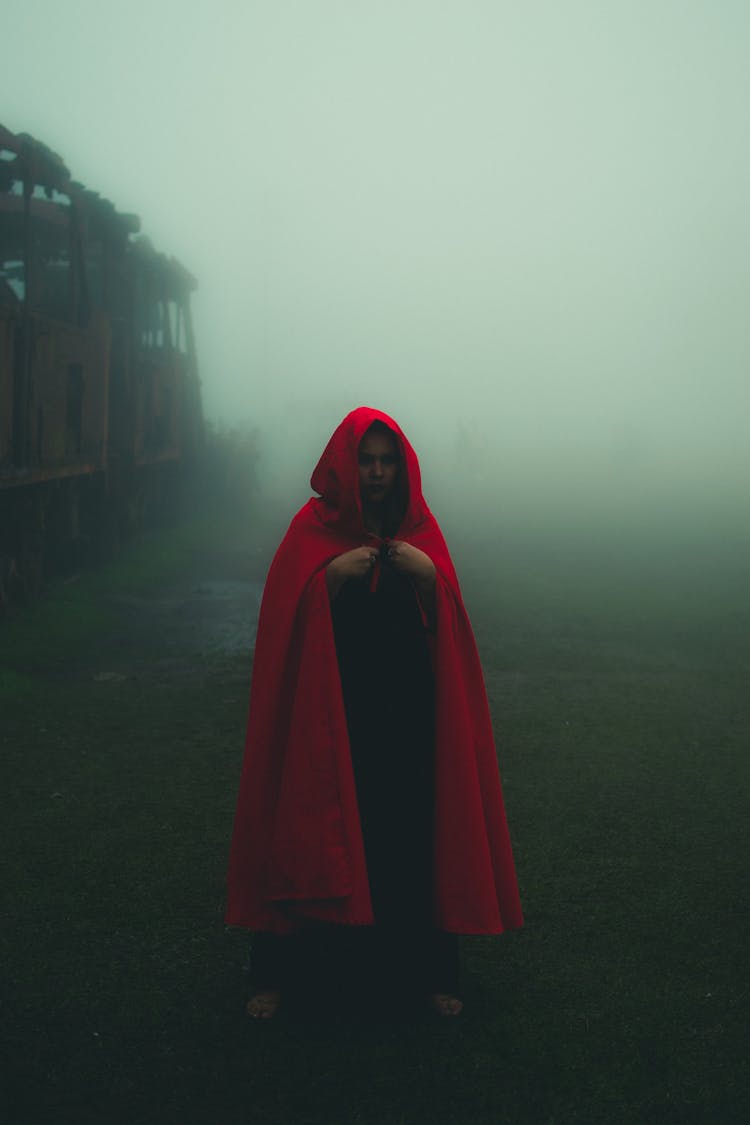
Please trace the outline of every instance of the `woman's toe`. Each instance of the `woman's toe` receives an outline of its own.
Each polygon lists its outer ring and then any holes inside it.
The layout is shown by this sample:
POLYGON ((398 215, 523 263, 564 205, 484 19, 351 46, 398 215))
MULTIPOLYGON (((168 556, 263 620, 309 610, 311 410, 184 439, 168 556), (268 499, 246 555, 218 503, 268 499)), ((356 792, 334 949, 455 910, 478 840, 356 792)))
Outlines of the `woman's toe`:
POLYGON ((432 994, 432 1003, 435 1010, 438 1014, 445 1016, 456 1016, 460 1014, 463 1008, 463 1004, 461 1000, 450 994, 432 994))
POLYGON ((280 994, 275 992, 263 992, 255 995, 247 1002, 246 1009, 248 1016, 255 1019, 271 1019, 276 1013, 280 1004, 280 994))

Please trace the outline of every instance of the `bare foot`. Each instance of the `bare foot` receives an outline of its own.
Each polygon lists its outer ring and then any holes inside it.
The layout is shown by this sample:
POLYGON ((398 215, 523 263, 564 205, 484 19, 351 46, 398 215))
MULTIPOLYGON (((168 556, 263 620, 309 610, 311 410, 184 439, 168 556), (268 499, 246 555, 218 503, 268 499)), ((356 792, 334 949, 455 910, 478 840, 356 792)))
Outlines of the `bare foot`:
POLYGON ((275 1016, 279 1008, 281 1000, 280 992, 269 990, 256 993, 247 1003, 246 1008, 247 1015, 254 1019, 270 1019, 275 1016))
POLYGON ((436 1013, 442 1016, 450 1016, 454 1017, 459 1015, 463 1009, 463 1002, 456 997, 450 994, 444 994, 436 993, 431 995, 431 1003, 436 1013))

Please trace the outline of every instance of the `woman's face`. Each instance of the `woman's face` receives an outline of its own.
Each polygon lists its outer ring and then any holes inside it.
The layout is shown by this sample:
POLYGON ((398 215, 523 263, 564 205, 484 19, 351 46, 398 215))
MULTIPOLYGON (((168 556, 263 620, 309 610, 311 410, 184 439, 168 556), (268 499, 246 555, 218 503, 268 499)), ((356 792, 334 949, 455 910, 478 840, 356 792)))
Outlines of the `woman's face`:
POLYGON ((393 493, 398 476, 399 466, 399 453, 397 443, 394 436, 384 432, 372 431, 365 434, 360 444, 358 454, 360 495, 364 507, 378 507, 393 493))

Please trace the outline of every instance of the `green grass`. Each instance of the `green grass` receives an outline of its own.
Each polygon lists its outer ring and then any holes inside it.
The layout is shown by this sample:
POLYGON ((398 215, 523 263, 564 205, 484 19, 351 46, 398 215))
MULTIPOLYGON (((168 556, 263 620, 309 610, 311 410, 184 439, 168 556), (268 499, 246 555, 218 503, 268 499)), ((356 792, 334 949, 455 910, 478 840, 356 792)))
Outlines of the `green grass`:
POLYGON ((244 1019, 248 956, 246 936, 223 926, 224 871, 242 750, 249 670, 249 656, 206 645, 200 627, 176 634, 185 610, 169 608, 178 590, 188 611, 201 578, 259 577, 263 567, 248 536, 214 518, 144 538, 107 569, 55 587, 34 610, 0 629, 4 815, 1 823, 4 1097, 0 1117, 13 1125, 41 1122, 240 1122, 312 1125, 391 1125, 604 1122, 732 1123, 747 1120, 746 1035, 747 978, 745 888, 749 716, 747 592, 739 560, 706 551, 702 562, 681 552, 602 563, 601 551, 582 558, 551 543, 490 545, 493 574, 470 552, 458 560, 485 664, 527 923, 514 935, 464 942, 467 1013, 457 1022, 420 1018, 361 1021, 310 1012, 259 1026, 244 1019))

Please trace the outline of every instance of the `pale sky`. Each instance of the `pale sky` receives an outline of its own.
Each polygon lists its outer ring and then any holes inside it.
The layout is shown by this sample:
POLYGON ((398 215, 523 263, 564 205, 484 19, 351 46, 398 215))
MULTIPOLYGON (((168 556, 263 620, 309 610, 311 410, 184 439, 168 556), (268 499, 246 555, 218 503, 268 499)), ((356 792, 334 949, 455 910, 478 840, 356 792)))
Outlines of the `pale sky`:
POLYGON ((497 451, 497 465, 532 477, 562 463, 585 475, 628 470, 722 490, 750 485, 748 446, 750 331, 750 6, 739 0, 380 0, 277 0, 192 2, 5 0, 0 66, 0 122, 13 131, 29 131, 62 155, 74 177, 140 217, 156 247, 177 256, 200 280, 194 304, 206 411, 215 420, 257 419, 278 435, 280 417, 293 417, 307 456, 348 408, 364 402, 392 411, 433 460, 455 455, 457 426, 478 449, 497 451))

